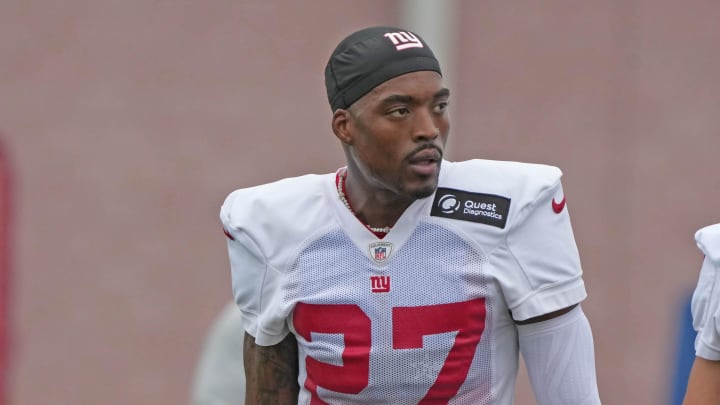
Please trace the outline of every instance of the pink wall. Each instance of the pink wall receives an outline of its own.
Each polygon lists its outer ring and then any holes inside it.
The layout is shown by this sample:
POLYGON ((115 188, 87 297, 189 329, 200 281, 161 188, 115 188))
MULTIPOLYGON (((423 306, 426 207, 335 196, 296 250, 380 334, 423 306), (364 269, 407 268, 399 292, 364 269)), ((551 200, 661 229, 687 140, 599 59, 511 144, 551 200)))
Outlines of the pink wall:
POLYGON ((14 312, 15 324, 14 366, 11 390, 14 404, 186 404, 191 377, 204 333, 217 312, 231 298, 226 248, 218 217, 219 205, 231 189, 306 171, 330 171, 343 159, 329 129, 329 115, 323 88, 323 64, 334 46, 349 29, 395 20, 391 5, 369 8, 353 1, 315 1, 312 9, 297 2, 177 1, 10 1, 0 6, 0 124, 17 169, 17 251, 14 312))
MULTIPOLYGON (((16 169, 15 268, 13 301, 14 337, 11 398, 15 404, 184 404, 200 343, 212 319, 231 295, 224 240, 216 218, 220 202, 231 189, 300 173, 331 171, 343 162, 341 152, 330 131, 322 74, 326 57, 340 38, 357 27, 398 22, 395 3, 323 0, 314 2, 224 1, 207 2, 70 0, 58 3, 33 0, 9 0, 0 5, 0 128, 16 169)), ((673 345, 676 304, 695 282, 701 258, 693 245, 692 232, 704 224, 719 220, 720 180, 716 174, 720 124, 715 118, 720 94, 717 22, 720 5, 699 1, 683 2, 637 0, 630 2, 592 0, 584 2, 461 2, 459 58, 453 92, 451 158, 483 157, 551 163, 561 166, 591 295, 584 305, 594 327, 602 393, 606 404, 659 404, 667 394, 673 345)), ((526 383, 521 384, 518 404, 529 403, 526 383)))
MULTIPOLYGON (((716 79, 720 66, 718 19, 720 4, 698 1, 685 2, 639 0, 609 2, 605 1, 513 2, 501 1, 463 2, 460 25, 462 57, 458 70, 453 139, 456 157, 485 156, 502 159, 532 161, 559 165, 565 173, 564 182, 590 294, 584 306, 594 328, 600 388, 606 404, 664 404, 669 396, 677 332, 678 307, 695 283, 702 258, 691 235, 700 227, 720 220, 720 180, 717 157, 720 150, 720 82, 716 79)), ((529 403, 523 390, 517 403, 529 403)))

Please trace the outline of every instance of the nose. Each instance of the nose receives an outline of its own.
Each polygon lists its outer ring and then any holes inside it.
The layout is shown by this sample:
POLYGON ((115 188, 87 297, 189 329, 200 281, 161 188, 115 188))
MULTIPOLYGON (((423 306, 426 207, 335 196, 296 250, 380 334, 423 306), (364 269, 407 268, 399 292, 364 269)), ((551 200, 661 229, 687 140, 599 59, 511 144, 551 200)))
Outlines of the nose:
POLYGON ((416 116, 413 128, 413 139, 416 141, 426 141, 435 139, 441 134, 435 123, 433 118, 432 111, 422 108, 416 116))

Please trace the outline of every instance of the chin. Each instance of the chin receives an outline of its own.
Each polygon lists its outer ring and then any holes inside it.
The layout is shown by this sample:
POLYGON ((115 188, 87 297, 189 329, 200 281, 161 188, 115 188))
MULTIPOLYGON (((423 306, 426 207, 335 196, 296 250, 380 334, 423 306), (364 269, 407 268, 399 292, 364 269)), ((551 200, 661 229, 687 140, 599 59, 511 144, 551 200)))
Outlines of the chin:
POLYGON ((430 196, 434 193, 437 188, 437 181, 433 181, 428 184, 424 184, 417 187, 413 187, 408 190, 408 194, 415 199, 420 199, 425 198, 430 196))

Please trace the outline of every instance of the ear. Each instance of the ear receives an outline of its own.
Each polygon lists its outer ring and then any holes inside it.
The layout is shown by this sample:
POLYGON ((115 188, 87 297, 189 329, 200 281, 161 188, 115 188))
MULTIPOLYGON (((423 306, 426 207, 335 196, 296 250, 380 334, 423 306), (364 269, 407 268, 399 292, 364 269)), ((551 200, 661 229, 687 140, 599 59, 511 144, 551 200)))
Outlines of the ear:
POLYGON ((344 109, 339 109, 334 112, 331 123, 332 128, 333 132, 338 139, 345 144, 350 145, 352 144, 352 121, 351 123, 352 117, 350 112, 344 109))

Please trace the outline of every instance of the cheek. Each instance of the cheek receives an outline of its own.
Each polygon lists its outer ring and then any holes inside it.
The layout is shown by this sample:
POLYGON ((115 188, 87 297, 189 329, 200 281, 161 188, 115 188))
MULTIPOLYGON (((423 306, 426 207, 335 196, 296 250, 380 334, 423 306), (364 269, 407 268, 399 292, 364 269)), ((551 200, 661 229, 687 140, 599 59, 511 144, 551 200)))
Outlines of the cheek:
POLYGON ((391 143, 383 142, 373 142, 366 145, 364 149, 361 152, 363 159, 374 167, 377 168, 391 165, 397 158, 397 147, 391 143))
POLYGON ((441 130, 441 133, 446 132, 449 130, 450 126, 449 114, 447 111, 446 113, 437 119, 436 123, 437 127, 441 130))
POLYGON ((436 125, 440 132, 440 137, 444 145, 449 136, 450 126, 449 118, 446 114, 443 118, 438 121, 436 125))
POLYGON ((398 129, 383 129, 379 128, 369 134, 365 138, 363 144, 363 156, 370 161, 380 164, 384 162, 391 162, 397 160, 402 150, 402 137, 398 135, 398 129))

